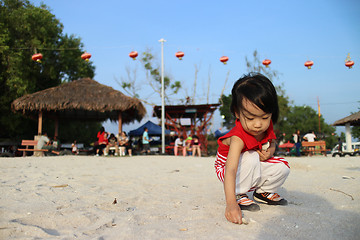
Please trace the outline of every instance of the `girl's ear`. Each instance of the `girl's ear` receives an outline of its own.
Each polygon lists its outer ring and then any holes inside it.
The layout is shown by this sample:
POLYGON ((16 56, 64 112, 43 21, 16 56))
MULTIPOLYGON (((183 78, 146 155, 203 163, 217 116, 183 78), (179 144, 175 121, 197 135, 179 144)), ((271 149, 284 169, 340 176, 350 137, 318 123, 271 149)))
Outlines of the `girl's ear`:
POLYGON ((238 120, 240 117, 240 113, 239 112, 235 112, 235 116, 238 120))

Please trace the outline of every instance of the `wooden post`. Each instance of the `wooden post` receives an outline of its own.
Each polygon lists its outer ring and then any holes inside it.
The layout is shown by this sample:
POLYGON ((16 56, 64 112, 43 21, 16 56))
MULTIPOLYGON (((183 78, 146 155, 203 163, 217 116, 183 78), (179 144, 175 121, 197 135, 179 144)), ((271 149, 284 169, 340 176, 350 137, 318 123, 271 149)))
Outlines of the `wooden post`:
POLYGON ((119 133, 122 132, 122 113, 123 112, 119 111, 118 116, 118 129, 119 133))
POLYGON ((59 121, 57 117, 55 119, 55 130, 54 137, 58 138, 56 137, 58 137, 58 133, 59 121))
POLYGON ((40 110, 38 117, 38 135, 42 135, 42 113, 40 110))

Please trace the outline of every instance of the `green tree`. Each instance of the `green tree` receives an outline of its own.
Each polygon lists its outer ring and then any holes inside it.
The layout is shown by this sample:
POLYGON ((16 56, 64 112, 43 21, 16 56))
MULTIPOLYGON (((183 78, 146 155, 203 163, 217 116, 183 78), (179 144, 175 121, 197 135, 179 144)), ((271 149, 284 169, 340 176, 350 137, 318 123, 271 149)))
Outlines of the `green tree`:
POLYGON ((230 93, 228 96, 224 95, 222 95, 220 101, 222 104, 219 109, 221 115, 223 120, 222 121, 222 125, 228 129, 231 129, 234 125, 235 127, 235 118, 231 112, 230 108, 232 99, 232 95, 230 93))
MULTIPOLYGON (((356 139, 360 140, 360 126, 353 126, 351 129, 352 137, 354 138, 358 138, 356 139)), ((360 111, 360 108, 359 109, 360 111)))
POLYGON ((357 139, 360 140, 360 126, 353 126, 351 131, 352 133, 352 137, 357 139))
POLYGON ((281 128, 281 133, 285 133, 285 141, 292 141, 292 135, 296 130, 300 130, 302 136, 312 130, 313 130, 317 136, 317 140, 325 140, 328 148, 333 147, 337 141, 338 136, 334 135, 335 128, 326 123, 325 122, 322 116, 320 116, 320 130, 319 127, 319 118, 318 114, 315 110, 308 106, 295 106, 291 107, 288 113, 284 122, 285 123, 281 128))
POLYGON ((11 102, 17 98, 26 94, 30 94, 47 88, 56 86, 66 81, 72 81, 82 77, 88 77, 93 78, 95 69, 91 62, 87 63, 80 58, 83 49, 83 45, 79 38, 62 34, 63 26, 48 9, 44 4, 39 7, 33 6, 28 0, 2 0, 0 3, 0 126, 2 130, 0 134, 0 138, 18 138, 33 137, 36 133, 36 121, 25 118, 20 114, 13 113, 10 108, 11 102), (41 63, 33 61, 30 57, 35 53, 43 53, 43 59, 41 63))

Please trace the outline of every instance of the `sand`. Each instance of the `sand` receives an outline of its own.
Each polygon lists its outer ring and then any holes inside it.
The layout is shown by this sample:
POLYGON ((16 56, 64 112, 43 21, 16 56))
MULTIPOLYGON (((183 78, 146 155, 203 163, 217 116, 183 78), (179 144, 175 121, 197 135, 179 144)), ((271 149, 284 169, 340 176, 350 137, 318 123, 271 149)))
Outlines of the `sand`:
POLYGON ((205 157, 201 158, 164 156, 106 157, 80 156, 58 156, 52 157, 0 158, 0 239, 248 239, 360 239, 360 157, 333 158, 329 157, 317 157, 287 158, 291 165, 291 174, 278 193, 289 201, 289 206, 270 206, 262 204, 259 212, 242 211, 249 225, 238 225, 227 222, 224 216, 225 205, 222 184, 217 180, 214 168, 214 157, 205 157))

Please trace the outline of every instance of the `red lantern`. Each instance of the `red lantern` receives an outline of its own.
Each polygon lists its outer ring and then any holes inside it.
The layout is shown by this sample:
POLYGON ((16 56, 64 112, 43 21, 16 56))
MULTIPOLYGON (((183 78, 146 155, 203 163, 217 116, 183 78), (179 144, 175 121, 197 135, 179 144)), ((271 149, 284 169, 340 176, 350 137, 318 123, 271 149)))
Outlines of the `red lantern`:
POLYGON ((352 61, 346 61, 345 66, 349 68, 350 70, 354 64, 354 62, 352 61))
POLYGON ((33 60, 37 62, 41 63, 41 58, 42 60, 43 56, 41 53, 37 53, 37 54, 32 55, 32 60, 33 60))
POLYGON ((263 60, 262 64, 266 66, 267 67, 269 67, 267 66, 271 64, 271 60, 267 59, 266 59, 264 60, 263 60))
POLYGON ((131 53, 130 51, 129 57, 133 58, 133 60, 136 60, 137 55, 138 57, 138 52, 136 51, 132 51, 131 53))
POLYGON ((88 62, 92 55, 90 53, 84 52, 81 56, 81 58, 87 62, 88 62))
POLYGON ((311 68, 313 65, 314 64, 313 61, 306 61, 304 65, 305 66, 309 69, 311 69, 311 68))
POLYGON ((180 51, 179 51, 177 52, 176 52, 175 56, 180 60, 182 60, 183 55, 184 57, 184 52, 180 51))
POLYGON ((224 65, 228 63, 226 62, 230 59, 226 56, 222 56, 220 59, 220 60, 224 65))

